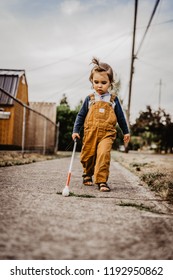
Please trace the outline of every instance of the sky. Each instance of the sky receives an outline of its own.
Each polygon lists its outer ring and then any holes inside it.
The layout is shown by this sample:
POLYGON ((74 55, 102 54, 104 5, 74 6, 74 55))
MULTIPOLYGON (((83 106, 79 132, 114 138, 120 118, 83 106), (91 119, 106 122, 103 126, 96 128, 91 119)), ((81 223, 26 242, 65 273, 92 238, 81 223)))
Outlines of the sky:
MULTIPOLYGON (((73 109, 93 91, 89 79, 90 72, 92 68, 91 61, 94 56, 111 65, 116 76, 121 82, 119 97, 122 101, 123 110, 127 109, 129 90, 130 70, 133 32, 135 0, 48 0, 0 0, 0 69, 25 69, 29 94, 29 102, 54 102, 58 104, 65 93, 71 109, 73 109)), ((137 23, 135 47, 135 54, 138 53, 134 63, 134 70, 131 99, 130 118, 132 123, 139 116, 139 112, 145 110, 149 104, 155 111, 160 107, 173 117, 173 24, 173 0, 161 0, 139 52, 138 49, 152 13, 156 0, 138 0, 137 23)))

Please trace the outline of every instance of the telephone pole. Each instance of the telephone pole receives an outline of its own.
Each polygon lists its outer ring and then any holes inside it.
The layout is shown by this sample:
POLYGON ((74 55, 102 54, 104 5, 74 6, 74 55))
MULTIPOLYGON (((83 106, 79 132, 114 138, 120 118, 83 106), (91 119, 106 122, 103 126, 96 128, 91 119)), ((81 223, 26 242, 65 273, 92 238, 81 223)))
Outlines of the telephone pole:
POLYGON ((160 78, 159 85, 159 104, 158 109, 162 108, 160 107, 161 103, 161 90, 162 84, 162 80, 160 78))
POLYGON ((137 14, 138 4, 138 0, 135 0, 135 4, 134 17, 133 36, 132 48, 131 61, 130 75, 129 90, 128 104, 127 115, 127 119, 129 126, 130 124, 130 112, 131 100, 132 84, 133 77, 134 71, 134 61, 136 58, 134 51, 135 51, 135 42, 136 30, 137 14))

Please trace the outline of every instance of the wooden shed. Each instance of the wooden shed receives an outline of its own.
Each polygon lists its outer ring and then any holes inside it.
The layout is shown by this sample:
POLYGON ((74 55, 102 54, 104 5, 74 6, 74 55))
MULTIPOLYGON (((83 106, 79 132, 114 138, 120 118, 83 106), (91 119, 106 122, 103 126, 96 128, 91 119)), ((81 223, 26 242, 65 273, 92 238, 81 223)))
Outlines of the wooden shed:
POLYGON ((7 146, 11 147, 20 148, 22 144, 22 133, 23 111, 23 107, 3 92, 8 93, 22 102, 28 105, 28 87, 25 72, 24 70, 9 70, 0 69, 0 148, 7 146))

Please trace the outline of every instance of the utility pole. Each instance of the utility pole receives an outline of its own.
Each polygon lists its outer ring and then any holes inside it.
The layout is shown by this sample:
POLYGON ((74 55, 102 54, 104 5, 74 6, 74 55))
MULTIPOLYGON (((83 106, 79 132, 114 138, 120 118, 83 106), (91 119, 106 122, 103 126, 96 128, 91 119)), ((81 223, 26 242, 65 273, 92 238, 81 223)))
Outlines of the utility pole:
POLYGON ((159 85, 159 104, 158 109, 162 108, 160 107, 161 103, 161 90, 162 84, 162 80, 160 78, 159 85))
POLYGON ((135 42, 136 30, 137 14, 138 4, 138 0, 135 0, 135 4, 134 17, 133 36, 132 48, 131 63, 130 74, 129 91, 128 103, 127 118, 128 123, 130 126, 130 112, 131 100, 132 84, 134 69, 134 61, 136 58, 134 51, 135 51, 135 42))

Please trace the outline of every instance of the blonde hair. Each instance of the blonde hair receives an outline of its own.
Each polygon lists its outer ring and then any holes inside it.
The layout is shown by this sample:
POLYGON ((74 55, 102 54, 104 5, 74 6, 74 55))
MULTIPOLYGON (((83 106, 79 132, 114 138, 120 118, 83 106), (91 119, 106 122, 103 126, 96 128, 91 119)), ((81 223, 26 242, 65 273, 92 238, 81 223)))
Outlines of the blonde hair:
POLYGON ((94 66, 91 71, 89 79, 92 84, 93 78, 93 76, 95 72, 106 72, 107 74, 112 88, 113 83, 115 82, 114 80, 114 76, 113 71, 110 65, 106 63, 100 62, 99 59, 94 57, 92 60, 91 64, 94 64, 94 66))

